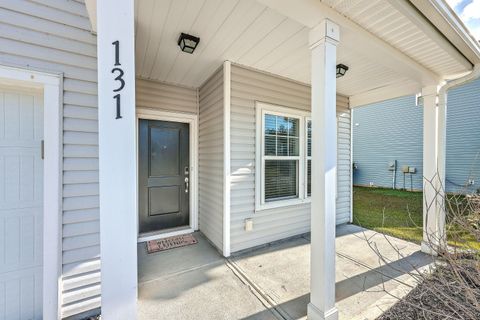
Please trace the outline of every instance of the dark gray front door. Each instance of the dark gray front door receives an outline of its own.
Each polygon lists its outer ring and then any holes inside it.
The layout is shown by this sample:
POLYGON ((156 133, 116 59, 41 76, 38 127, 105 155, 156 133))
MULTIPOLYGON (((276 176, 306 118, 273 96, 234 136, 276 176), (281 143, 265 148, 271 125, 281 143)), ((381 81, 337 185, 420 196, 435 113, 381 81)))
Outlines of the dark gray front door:
POLYGON ((184 123, 150 120, 140 120, 139 131, 139 231, 142 233, 189 225, 189 125, 184 123))

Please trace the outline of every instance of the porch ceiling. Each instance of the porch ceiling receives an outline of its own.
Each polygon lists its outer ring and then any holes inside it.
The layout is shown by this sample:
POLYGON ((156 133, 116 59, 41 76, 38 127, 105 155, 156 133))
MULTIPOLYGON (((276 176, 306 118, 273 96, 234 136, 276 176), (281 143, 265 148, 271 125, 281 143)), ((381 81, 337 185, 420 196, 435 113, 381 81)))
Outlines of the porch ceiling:
POLYGON ((298 0, 293 7, 290 0, 137 0, 135 4, 136 30, 136 72, 138 77, 194 87, 198 87, 226 60, 306 83, 310 83, 310 51, 308 47, 308 30, 324 18, 328 16, 342 27, 341 42, 338 48, 338 62, 348 65, 350 69, 345 76, 337 80, 337 91, 343 95, 356 96, 385 88, 405 88, 409 91, 416 90, 427 83, 437 81, 442 78, 454 77, 471 69, 471 63, 443 38, 441 34, 421 25, 429 22, 420 17, 409 3, 396 0, 298 0), (193 55, 180 52, 176 42, 181 31, 201 37, 199 45, 193 55))

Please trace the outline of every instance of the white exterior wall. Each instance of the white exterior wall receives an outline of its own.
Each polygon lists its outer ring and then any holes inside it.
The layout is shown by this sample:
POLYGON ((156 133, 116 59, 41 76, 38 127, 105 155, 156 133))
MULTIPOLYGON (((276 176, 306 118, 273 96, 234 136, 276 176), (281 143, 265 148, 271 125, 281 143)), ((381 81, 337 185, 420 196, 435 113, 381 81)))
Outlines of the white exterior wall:
MULTIPOLYGON (((310 87, 293 81, 252 70, 236 65, 232 65, 231 84, 231 252, 237 251, 310 231, 310 204, 299 205, 265 210, 255 212, 255 101, 259 101, 267 103, 310 111, 310 87), (248 232, 244 231, 244 222, 245 218, 253 218, 253 230, 248 232)), ((337 224, 350 221, 350 111, 348 107, 348 98, 337 96, 337 112, 339 121, 338 152, 339 172, 337 209, 337 224)))
POLYGON ((224 110, 223 83, 223 68, 220 68, 200 87, 199 92, 199 196, 199 228, 221 252, 223 245, 223 142, 224 119, 223 114, 224 110))
POLYGON ((90 24, 83 1, 61 1, 37 0, 33 1, 15 0, 5 0, 0 3, 0 64, 34 69, 52 73, 64 73, 63 116, 63 227, 62 231, 63 243, 63 275, 62 279, 63 299, 60 303, 63 317, 100 306, 100 285, 98 185, 97 71, 96 46, 96 38, 90 31, 90 24))

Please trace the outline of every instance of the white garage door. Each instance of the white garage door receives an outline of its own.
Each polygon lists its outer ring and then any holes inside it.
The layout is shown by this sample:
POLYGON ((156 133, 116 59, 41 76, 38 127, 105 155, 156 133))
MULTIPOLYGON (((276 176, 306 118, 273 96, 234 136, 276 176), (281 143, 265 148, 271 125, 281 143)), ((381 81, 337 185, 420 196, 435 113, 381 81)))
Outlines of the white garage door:
POLYGON ((41 142, 43 138, 43 99, 40 93, 24 90, 0 87, 0 319, 40 319, 42 310, 42 239, 43 217, 43 161, 41 157, 41 142))

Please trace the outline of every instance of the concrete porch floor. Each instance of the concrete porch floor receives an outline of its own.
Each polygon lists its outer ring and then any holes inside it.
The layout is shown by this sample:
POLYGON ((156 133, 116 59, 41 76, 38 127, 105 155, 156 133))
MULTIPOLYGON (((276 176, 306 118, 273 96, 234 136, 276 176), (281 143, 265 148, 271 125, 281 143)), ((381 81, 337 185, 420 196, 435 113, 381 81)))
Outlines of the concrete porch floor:
MULTIPOLYGON (((213 248, 201 233, 194 233, 199 242, 195 245, 147 255, 144 242, 139 244, 138 264, 139 270, 138 319, 306 319, 306 311, 309 300, 310 250, 309 237, 305 236, 278 242, 225 259, 213 248)), ((431 262, 431 258, 421 253, 419 246, 402 240, 377 234, 353 225, 342 225, 337 228, 336 247, 336 299, 341 319, 357 320, 374 319, 398 300, 391 295, 400 297, 408 293, 414 283, 413 279, 405 272, 412 271, 416 267, 425 269, 431 262), (384 263, 367 244, 365 236, 374 242, 388 263, 384 263), (393 244, 401 254, 392 248, 393 244)))

